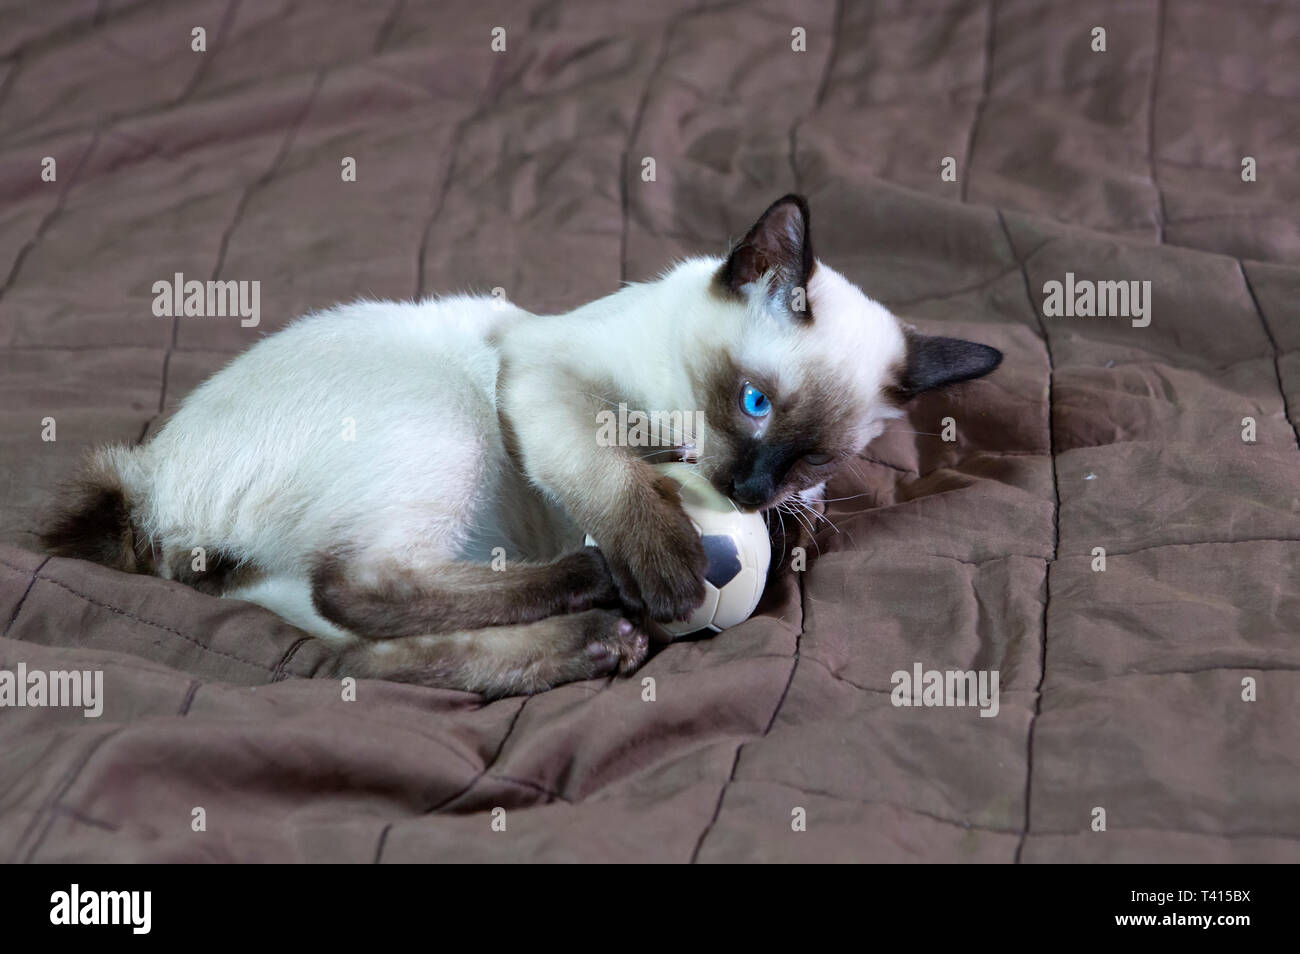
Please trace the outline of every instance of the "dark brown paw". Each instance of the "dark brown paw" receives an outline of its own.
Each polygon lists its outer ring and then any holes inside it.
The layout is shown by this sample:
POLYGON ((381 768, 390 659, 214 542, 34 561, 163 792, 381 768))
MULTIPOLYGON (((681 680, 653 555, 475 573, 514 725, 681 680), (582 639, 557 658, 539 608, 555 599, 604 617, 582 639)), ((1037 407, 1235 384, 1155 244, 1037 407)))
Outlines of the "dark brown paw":
POLYGON ((708 565, 701 546, 697 563, 694 554, 672 556, 664 555, 660 565, 649 559, 640 560, 621 566, 614 571, 615 582, 618 587, 621 606, 630 616, 639 617, 643 614, 659 622, 687 619, 703 601, 705 594, 703 577, 708 565))
POLYGON ((623 675, 632 672, 644 662, 649 650, 649 636, 631 622, 615 613, 595 611, 579 615, 581 626, 580 637, 581 647, 574 657, 574 678, 598 678, 618 674, 623 675))
POLYGON ((650 502, 634 515, 630 513, 614 535, 605 555, 621 604, 629 615, 640 617, 643 613, 662 623, 688 618, 703 601, 705 595, 704 578, 707 568, 707 558, 699 533, 681 508, 676 483, 663 476, 655 482, 650 502))
POLYGON ((566 580, 562 587, 565 594, 566 605, 559 612, 577 613, 593 608, 611 608, 619 605, 619 593, 606 561, 599 548, 588 546, 564 558, 566 580))
POLYGON ((591 533, 599 543, 617 595, 617 603, 627 616, 643 624, 650 620, 665 622, 688 618, 704 600, 707 558, 699 533, 684 511, 676 481, 639 462, 636 479, 621 498, 619 505, 592 522, 591 533))

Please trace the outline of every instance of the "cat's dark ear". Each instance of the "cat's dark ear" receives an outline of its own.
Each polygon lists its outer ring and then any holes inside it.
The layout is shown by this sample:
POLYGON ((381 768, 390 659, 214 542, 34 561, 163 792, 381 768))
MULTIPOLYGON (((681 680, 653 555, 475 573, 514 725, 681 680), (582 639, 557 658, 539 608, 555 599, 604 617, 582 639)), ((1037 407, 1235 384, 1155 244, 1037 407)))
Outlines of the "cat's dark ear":
POLYGON ((956 338, 924 335, 910 329, 906 331, 907 354, 896 385, 892 389, 894 396, 905 401, 925 391, 984 376, 998 367, 1004 357, 1000 351, 987 345, 956 338))
POLYGON ((763 213, 741 241, 731 251, 716 278, 723 291, 734 296, 743 296, 744 287, 757 281, 770 272, 775 273, 770 292, 790 310, 794 317, 811 319, 811 312, 807 303, 807 284, 815 264, 810 232, 810 217, 807 203, 801 195, 789 194, 777 200, 763 213))

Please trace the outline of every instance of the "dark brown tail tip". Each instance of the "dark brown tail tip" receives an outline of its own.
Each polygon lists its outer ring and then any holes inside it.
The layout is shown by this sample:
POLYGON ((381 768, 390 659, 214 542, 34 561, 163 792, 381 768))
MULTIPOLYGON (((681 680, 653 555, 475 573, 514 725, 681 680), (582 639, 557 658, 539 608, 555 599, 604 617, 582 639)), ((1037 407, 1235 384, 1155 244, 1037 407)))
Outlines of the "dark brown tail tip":
POLYGON ((84 480, 63 490, 59 510, 39 535, 44 549, 53 555, 88 560, 128 572, 147 572, 136 546, 136 535, 132 527, 128 503, 121 485, 99 481, 84 480))

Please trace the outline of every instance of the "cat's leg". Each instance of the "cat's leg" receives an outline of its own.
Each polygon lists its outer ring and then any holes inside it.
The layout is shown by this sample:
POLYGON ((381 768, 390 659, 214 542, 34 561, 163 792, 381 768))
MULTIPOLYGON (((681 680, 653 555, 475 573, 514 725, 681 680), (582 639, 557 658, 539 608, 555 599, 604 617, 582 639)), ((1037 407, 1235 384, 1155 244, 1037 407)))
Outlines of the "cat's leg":
POLYGON ((368 639, 389 639, 527 623, 562 614, 570 614, 597 607, 617 606, 618 594, 604 560, 597 549, 588 547, 545 563, 514 563, 497 570, 487 564, 449 563, 417 566, 390 556, 327 556, 319 562, 312 576, 312 603, 327 621, 368 639))
POLYGON ((616 611, 590 610, 580 613, 560 615, 529 623, 359 642, 338 651, 330 675, 381 679, 476 692, 492 697, 536 693, 564 683, 633 672, 644 660, 649 650, 649 637, 616 611))
POLYGON ((676 482, 620 446, 601 446, 596 437, 596 413, 603 409, 602 400, 592 396, 599 388, 569 369, 534 363, 514 364, 508 356, 502 358, 502 371, 498 381, 498 399, 507 447, 531 480, 559 502, 566 515, 599 543, 623 605, 630 615, 664 621, 687 618, 704 601, 707 560, 699 534, 683 510, 676 482), (528 420, 528 428, 516 427, 511 421, 528 420))

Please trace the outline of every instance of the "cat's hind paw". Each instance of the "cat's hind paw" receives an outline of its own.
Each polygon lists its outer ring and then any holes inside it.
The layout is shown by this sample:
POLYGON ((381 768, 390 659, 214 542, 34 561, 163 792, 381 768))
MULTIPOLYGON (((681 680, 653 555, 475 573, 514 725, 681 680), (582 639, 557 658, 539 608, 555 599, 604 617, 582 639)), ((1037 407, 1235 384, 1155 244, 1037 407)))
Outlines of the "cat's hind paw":
POLYGON ((650 651, 650 638, 646 632, 616 611, 598 609, 549 619, 545 624, 556 633, 556 640, 532 672, 527 691, 533 692, 571 682, 602 679, 631 673, 644 663, 650 651))
POLYGON ((649 636, 627 619, 619 618, 611 631, 589 641, 584 649, 587 659, 599 675, 627 674, 635 670, 644 662, 649 650, 649 636))

